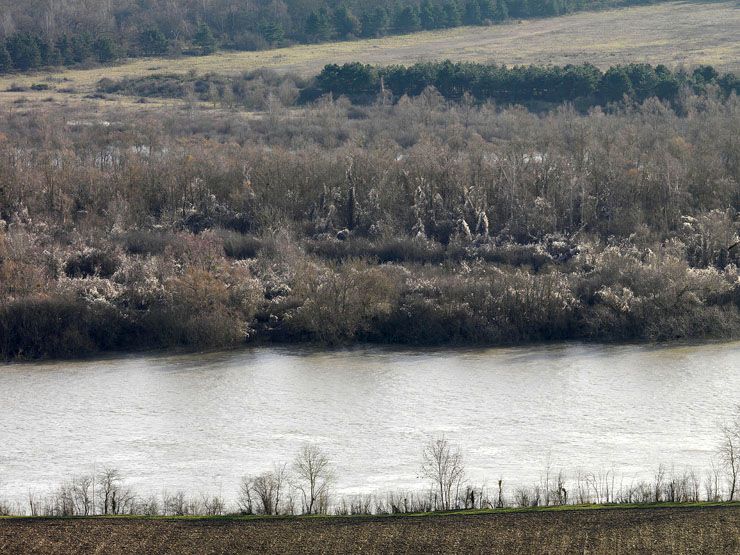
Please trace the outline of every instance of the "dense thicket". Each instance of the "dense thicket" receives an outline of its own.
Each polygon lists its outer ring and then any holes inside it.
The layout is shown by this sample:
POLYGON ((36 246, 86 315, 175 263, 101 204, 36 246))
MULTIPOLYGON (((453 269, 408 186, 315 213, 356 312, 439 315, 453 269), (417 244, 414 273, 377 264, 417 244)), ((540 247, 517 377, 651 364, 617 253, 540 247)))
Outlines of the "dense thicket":
POLYGON ((584 115, 567 106, 540 116, 522 109, 447 102, 433 90, 389 104, 362 106, 325 98, 301 110, 283 108, 279 97, 266 86, 254 92, 270 107, 262 116, 188 106, 166 112, 104 110, 91 119, 88 112, 50 106, 45 114, 18 108, 1 115, 0 128, 0 348, 3 357, 72 356, 96 350, 170 346, 215 347, 262 340, 343 342, 462 343, 492 344, 571 338, 621 340, 735 336, 740 330, 740 248, 729 249, 737 239, 740 202, 740 105, 736 95, 682 93, 674 108, 655 99, 603 112, 599 107, 584 115))
POLYGON ((227 76, 215 73, 161 74, 116 80, 102 79, 97 86, 99 93, 212 102, 230 107, 241 106, 249 109, 270 110, 268 98, 287 107, 314 101, 324 95, 332 95, 335 99, 344 96, 357 104, 398 102, 402 97, 415 97, 425 94, 441 95, 443 99, 467 103, 493 102, 499 105, 521 104, 531 109, 546 110, 567 103, 573 104, 581 112, 598 105, 605 106, 623 101, 640 103, 651 97, 666 101, 675 107, 683 94, 705 95, 715 90, 724 98, 740 92, 740 81, 733 73, 719 74, 712 66, 700 66, 690 71, 683 69, 672 71, 662 65, 634 64, 613 67, 603 72, 593 65, 569 66, 517 66, 510 68, 503 66, 445 61, 404 66, 377 67, 358 63, 327 65, 315 79, 262 71, 227 76))
POLYGON ((492 101, 505 104, 542 102, 551 103, 574 102, 587 105, 602 104, 628 99, 638 102, 654 97, 662 100, 675 101, 682 88, 688 87, 698 94, 705 92, 707 86, 717 85, 725 96, 740 93, 740 80, 732 72, 721 75, 711 66, 699 66, 690 73, 684 70, 672 71, 663 65, 633 64, 612 67, 604 72, 591 64, 559 66, 518 66, 511 68, 495 65, 464 62, 454 63, 448 60, 443 62, 418 63, 411 66, 379 67, 357 63, 327 65, 317 78, 317 92, 306 91, 315 94, 345 95, 353 99, 375 100, 380 94, 389 93, 398 98, 405 95, 417 96, 429 87, 434 87, 445 99, 462 100, 467 95, 478 101, 492 101))
POLYGON ((43 66, 71 65, 92 62, 106 63, 125 56, 152 56, 170 54, 209 54, 219 47, 231 49, 250 50, 281 46, 293 43, 308 43, 385 35, 468 25, 485 25, 513 18, 548 17, 579 10, 647 3, 643 0, 380 0, 375 2, 320 0, 128 0, 68 0, 64 2, 45 0, 0 0, 0 71, 25 70, 43 66))

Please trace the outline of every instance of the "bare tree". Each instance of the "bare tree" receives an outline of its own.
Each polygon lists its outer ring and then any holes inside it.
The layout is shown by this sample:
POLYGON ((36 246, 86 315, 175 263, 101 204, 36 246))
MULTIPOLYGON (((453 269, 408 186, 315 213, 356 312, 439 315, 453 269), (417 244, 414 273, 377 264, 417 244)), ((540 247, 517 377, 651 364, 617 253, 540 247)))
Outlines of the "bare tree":
POLYGON ((244 476, 241 481, 237 502, 239 509, 242 514, 253 514, 254 510, 253 489, 253 479, 248 476, 244 476))
POLYGON ((710 461, 710 469, 706 471, 704 486, 705 490, 705 497, 707 501, 721 501, 721 488, 720 484, 721 474, 721 467, 713 457, 710 461))
POLYGON ((293 468, 295 475, 295 487, 302 493, 303 510, 304 514, 316 514, 326 512, 328 508, 328 499, 330 483, 332 479, 331 464, 328 458, 318 446, 310 444, 306 444, 297 455, 293 464, 293 468))
POLYGON ((462 455, 458 447, 453 447, 446 438, 442 437, 435 440, 431 440, 424 448, 422 459, 422 475, 432 481, 439 496, 436 506, 444 510, 449 510, 452 506, 452 494, 453 488, 459 488, 464 478, 464 464, 462 455))
POLYGON ((118 469, 106 468, 97 476, 96 485, 99 507, 102 515, 115 514, 123 514, 132 510, 135 501, 135 497, 131 491, 123 487, 123 479, 118 469))
POLYGON ((280 514, 280 503, 287 475, 287 463, 280 466, 276 466, 274 470, 258 475, 252 482, 252 489, 256 496, 258 503, 257 512, 262 514, 273 515, 280 514))
POLYGON ((165 514, 175 516, 182 516, 190 514, 188 508, 188 500, 184 491, 181 490, 172 495, 166 494, 163 497, 163 502, 165 514))
POLYGON ((90 515, 93 509, 94 503, 93 493, 94 477, 93 475, 82 475, 73 479, 72 486, 75 502, 78 514, 86 516, 90 515))
POLYGON ((118 471, 112 468, 106 468, 98 475, 99 491, 99 502, 102 515, 115 514, 116 510, 116 493, 120 486, 121 477, 118 471))
POLYGON ((721 427, 722 439, 719 450, 719 458, 727 474, 728 500, 733 501, 739 485, 738 480, 740 477, 740 407, 738 407, 736 415, 732 421, 726 424, 721 427))
POLYGON ((203 495, 201 504, 207 516, 217 516, 225 514, 226 507, 225 503, 221 496, 215 495, 210 497, 203 495))

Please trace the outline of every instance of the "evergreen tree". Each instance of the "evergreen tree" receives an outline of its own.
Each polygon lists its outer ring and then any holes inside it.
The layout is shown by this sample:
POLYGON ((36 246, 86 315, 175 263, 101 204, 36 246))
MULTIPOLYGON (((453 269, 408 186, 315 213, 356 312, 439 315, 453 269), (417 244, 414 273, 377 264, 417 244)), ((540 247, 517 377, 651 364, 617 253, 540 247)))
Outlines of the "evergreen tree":
POLYGON ((443 7, 444 16, 443 21, 444 21, 443 26, 449 28, 460 26, 462 22, 461 14, 459 6, 455 0, 448 0, 443 7))
POLYGON ((598 95, 603 103, 616 102, 621 101, 624 95, 631 97, 633 93, 633 89, 628 75, 624 68, 616 66, 607 70, 601 79, 598 88, 598 95))
MULTIPOLYGON (((717 83, 720 87, 722 91, 725 95, 729 95, 734 92, 736 95, 740 95, 740 79, 735 74, 730 72, 731 73, 726 73, 717 79, 717 83)), ((676 84, 676 95, 678 91, 678 83, 676 84)))
POLYGON ((200 23, 196 34, 194 38, 194 43, 200 50, 203 55, 215 53, 217 45, 216 40, 209 26, 205 23, 200 23))
POLYGON ((634 95, 637 101, 641 102, 648 98, 655 96, 656 87, 659 79, 654 69, 648 64, 630 64, 626 69, 626 71, 632 86, 634 95))
POLYGON ((435 29, 440 25, 440 15, 436 9, 436 5, 431 2, 431 0, 422 0, 420 7, 420 23, 422 28, 426 30, 435 29))
POLYGON ((515 18, 526 18, 531 15, 530 8, 528 0, 505 0, 507 3, 508 11, 511 16, 515 18))
POLYGON ((12 70, 13 66, 13 62, 4 42, 0 42, 0 73, 6 73, 12 70))
POLYGON ((331 26, 327 11, 322 7, 321 9, 311 12, 307 19, 305 29, 305 34, 308 39, 313 42, 319 42, 329 40, 331 37, 331 26))
POLYGON ((74 63, 81 63, 87 60, 91 55, 91 41, 88 35, 84 34, 79 35, 74 35, 71 40, 71 46, 72 58, 74 63))
POLYGON ((493 16, 493 20, 499 22, 507 20, 509 18, 509 14, 507 5, 506 0, 496 0, 493 16))
POLYGON ((528 15, 539 17, 544 17, 555 16, 560 13, 561 9, 559 0, 528 0, 529 11, 528 15))
POLYGON ((145 56, 153 56, 165 54, 168 48, 167 40, 163 33, 156 27, 149 27, 142 32, 139 39, 140 48, 145 56))
POLYGON ((45 40, 40 37, 34 37, 40 54, 40 66, 57 66, 63 63, 60 55, 54 44, 45 40))
POLYGON ((333 15, 333 21, 334 27, 338 36, 343 39, 352 36, 359 36, 361 28, 359 19, 345 6, 341 4, 335 11, 333 15))
POLYGON ((278 45, 283 42, 285 35, 284 29, 279 21, 275 20, 264 20, 259 25, 259 33, 270 45, 278 45))
POLYGON ((709 83, 715 81, 719 77, 719 73, 711 66, 707 65, 703 65, 696 68, 693 72, 693 77, 696 82, 701 84, 704 83, 709 83))
POLYGON ((35 38, 29 34, 17 34, 10 37, 7 41, 6 46, 12 60, 14 68, 24 71, 38 67, 41 63, 41 55, 35 38))
POLYGON ((379 91, 379 77, 377 69, 372 66, 355 62, 340 66, 335 64, 327 65, 317 78, 317 82, 322 91, 332 93, 336 96, 346 95, 352 97, 376 95, 379 91))
POLYGON ((482 21, 480 7, 477 0, 468 0, 465 6, 465 10, 463 18, 463 22, 467 25, 479 25, 482 21))
POLYGON ((382 7, 378 7, 369 12, 365 12, 362 17, 362 35, 366 37, 374 37, 381 36, 387 33, 389 22, 388 12, 382 7))
POLYGON ((420 29, 421 25, 419 14, 415 7, 411 5, 398 9, 394 21, 394 28, 397 32, 404 33, 409 33, 417 31, 420 29))
POLYGON ((679 93, 680 87, 678 80, 672 75, 659 75, 658 80, 655 86, 655 96, 660 99, 666 101, 674 101, 679 93))
POLYGON ((71 43, 66 33, 58 38, 55 44, 56 48, 60 55, 61 60, 64 65, 72 65, 74 62, 74 58, 71 43))
POLYGON ((477 0, 482 21, 484 22, 488 21, 489 22, 494 20, 495 4, 495 0, 477 0))
POLYGON ((118 58, 115 42, 108 36, 102 36, 95 40, 92 46, 92 50, 100 63, 105 63, 113 61, 118 58))

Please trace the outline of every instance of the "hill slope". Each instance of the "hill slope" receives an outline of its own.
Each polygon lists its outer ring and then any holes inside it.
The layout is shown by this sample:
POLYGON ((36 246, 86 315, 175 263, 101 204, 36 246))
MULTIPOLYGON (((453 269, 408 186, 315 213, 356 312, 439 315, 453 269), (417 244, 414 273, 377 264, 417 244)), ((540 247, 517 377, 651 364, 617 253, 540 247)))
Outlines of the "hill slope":
POLYGON ((226 73, 266 67, 309 75, 316 74, 325 64, 355 61, 378 64, 412 63, 417 61, 446 59, 495 62, 509 64, 560 64, 590 62, 603 68, 625 62, 648 62, 654 64, 680 65, 710 64, 721 70, 737 71, 740 67, 740 43, 735 35, 740 23, 740 9, 737 2, 677 2, 576 14, 567 16, 487 27, 469 27, 368 40, 321 44, 255 52, 223 52, 209 56, 173 59, 141 59, 117 66, 86 70, 72 70, 23 76, 10 75, 0 79, 0 91, 5 91, 14 83, 26 86, 46 80, 53 83, 63 81, 64 88, 72 88, 80 92, 89 92, 102 77, 136 76, 162 72, 215 71, 226 73))

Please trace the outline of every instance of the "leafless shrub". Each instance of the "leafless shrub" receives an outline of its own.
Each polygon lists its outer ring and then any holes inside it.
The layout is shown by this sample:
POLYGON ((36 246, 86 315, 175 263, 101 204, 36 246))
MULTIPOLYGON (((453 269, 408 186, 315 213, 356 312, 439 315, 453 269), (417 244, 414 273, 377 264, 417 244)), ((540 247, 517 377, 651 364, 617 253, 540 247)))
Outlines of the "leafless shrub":
POLYGON ((122 475, 117 469, 111 468, 105 468, 98 475, 96 479, 96 491, 99 514, 108 515, 128 514, 132 512, 135 507, 136 498, 133 492, 124 485, 122 475))
POLYGON ((288 481, 287 464, 277 465, 272 471, 265 472, 252 478, 245 477, 242 482, 239 504, 242 511, 248 513, 255 512, 256 514, 275 515, 281 514, 282 503, 287 494, 286 490, 289 485, 288 481))
POLYGON ((305 444, 293 461, 294 487, 300 491, 302 498, 302 509, 304 514, 325 514, 329 509, 329 498, 331 482, 333 478, 330 461, 320 447, 310 444, 305 444))
POLYGON ((421 471, 423 476, 432 481, 435 498, 434 506, 445 511, 451 509, 455 500, 459 498, 457 494, 463 482, 465 475, 465 469, 462 455, 458 447, 451 445, 446 438, 442 437, 428 442, 423 451, 421 471))
POLYGON ((719 459, 726 474, 728 500, 733 501, 740 486, 740 406, 736 414, 732 420, 721 427, 722 440, 719 449, 719 459))

